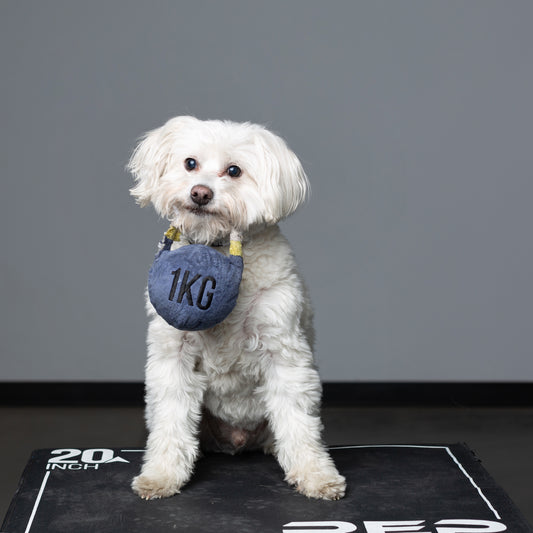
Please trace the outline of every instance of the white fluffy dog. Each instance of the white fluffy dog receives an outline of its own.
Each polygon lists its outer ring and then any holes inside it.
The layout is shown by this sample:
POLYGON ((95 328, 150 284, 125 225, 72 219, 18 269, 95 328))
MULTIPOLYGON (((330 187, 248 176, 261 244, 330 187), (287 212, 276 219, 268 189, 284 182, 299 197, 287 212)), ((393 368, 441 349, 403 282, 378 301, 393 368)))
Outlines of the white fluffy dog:
POLYGON ((243 238, 244 270, 236 307, 224 321, 211 329, 193 332, 180 331, 167 324, 149 304, 148 355, 146 367, 146 420, 149 433, 142 471, 132 482, 133 490, 144 499, 167 497, 179 492, 191 476, 200 449, 234 453, 246 449, 261 449, 276 456, 286 475, 287 481, 308 497, 339 500, 345 494, 345 479, 338 472, 321 440, 320 402, 321 386, 313 358, 312 310, 289 245, 276 224, 292 213, 306 198, 309 186, 300 162, 282 139, 258 125, 225 121, 204 121, 185 116, 175 118, 145 136, 132 155, 129 167, 137 182, 131 192, 141 206, 152 203, 158 213, 181 231, 183 242, 209 244, 227 255, 230 232, 238 232, 243 238))

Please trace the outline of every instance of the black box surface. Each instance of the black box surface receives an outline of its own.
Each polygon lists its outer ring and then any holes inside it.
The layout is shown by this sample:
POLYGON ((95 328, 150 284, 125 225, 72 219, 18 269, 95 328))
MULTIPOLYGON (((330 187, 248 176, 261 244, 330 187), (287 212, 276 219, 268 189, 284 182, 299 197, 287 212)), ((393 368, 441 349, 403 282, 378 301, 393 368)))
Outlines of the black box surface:
POLYGON ((38 450, 33 453, 25 470, 2 527, 1 533, 121 533, 209 532, 224 533, 270 532, 275 533, 351 533, 463 533, 508 531, 514 533, 533 533, 531 528, 502 489, 497 485, 465 445, 378 445, 337 447, 331 449, 332 456, 341 473, 348 479, 348 492, 341 501, 310 500, 291 489, 283 480, 283 473, 274 458, 256 452, 237 456, 209 455, 199 461, 192 479, 179 495, 167 499, 144 501, 133 494, 130 488, 131 479, 140 471, 143 450, 120 448, 38 450))

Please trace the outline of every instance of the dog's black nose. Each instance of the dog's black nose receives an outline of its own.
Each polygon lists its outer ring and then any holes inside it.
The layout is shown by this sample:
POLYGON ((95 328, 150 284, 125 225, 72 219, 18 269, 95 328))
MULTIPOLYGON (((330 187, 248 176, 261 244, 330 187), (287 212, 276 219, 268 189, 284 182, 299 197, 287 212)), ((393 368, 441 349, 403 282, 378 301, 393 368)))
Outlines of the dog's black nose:
POLYGON ((209 187, 202 185, 196 185, 191 189, 190 196, 193 202, 198 205, 201 206, 208 204, 213 198, 214 193, 209 187))

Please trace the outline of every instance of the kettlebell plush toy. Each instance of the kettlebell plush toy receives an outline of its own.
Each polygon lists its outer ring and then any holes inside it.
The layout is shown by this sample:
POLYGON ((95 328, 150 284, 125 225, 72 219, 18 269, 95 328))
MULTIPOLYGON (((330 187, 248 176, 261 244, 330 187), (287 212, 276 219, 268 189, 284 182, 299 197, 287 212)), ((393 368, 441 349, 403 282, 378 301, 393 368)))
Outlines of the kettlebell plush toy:
POLYGON ((171 251, 172 242, 180 240, 180 232, 172 225, 165 234, 161 249, 157 255, 149 272, 148 285, 149 298, 156 311, 165 321, 179 330, 192 331, 208 329, 223 321, 234 308, 238 297, 243 268, 242 247, 240 237, 235 233, 231 235, 229 257, 211 247, 201 244, 189 244, 171 251))

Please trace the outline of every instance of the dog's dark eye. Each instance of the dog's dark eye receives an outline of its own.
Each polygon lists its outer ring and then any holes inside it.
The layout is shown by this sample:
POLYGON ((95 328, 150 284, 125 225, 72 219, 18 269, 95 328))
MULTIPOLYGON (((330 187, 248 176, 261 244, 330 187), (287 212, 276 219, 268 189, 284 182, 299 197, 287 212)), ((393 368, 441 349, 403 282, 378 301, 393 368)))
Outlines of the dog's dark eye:
POLYGON ((230 165, 232 166, 228 167, 227 172, 228 175, 233 178, 237 178, 241 176, 242 172, 241 168, 235 165, 230 165))
POLYGON ((189 171, 196 170, 194 169, 198 168, 198 162, 193 158, 187 158, 184 163, 185 164, 185 168, 189 171))

